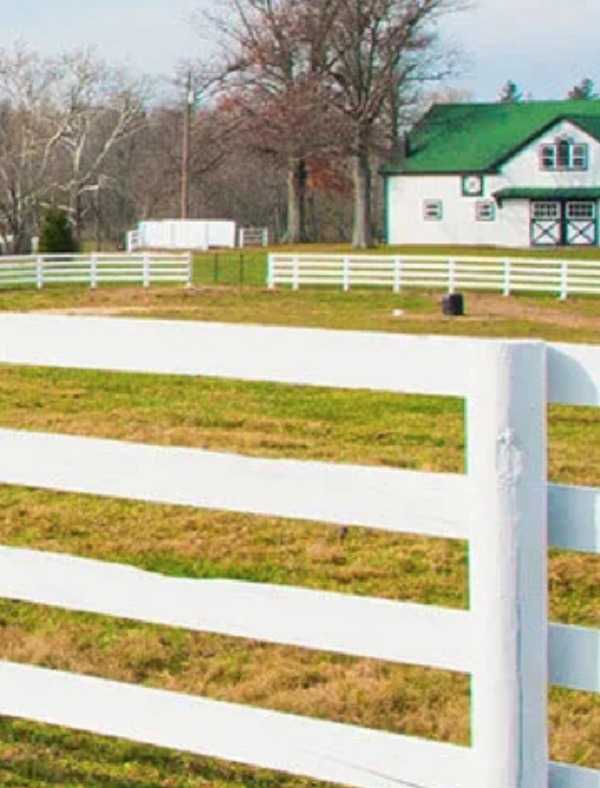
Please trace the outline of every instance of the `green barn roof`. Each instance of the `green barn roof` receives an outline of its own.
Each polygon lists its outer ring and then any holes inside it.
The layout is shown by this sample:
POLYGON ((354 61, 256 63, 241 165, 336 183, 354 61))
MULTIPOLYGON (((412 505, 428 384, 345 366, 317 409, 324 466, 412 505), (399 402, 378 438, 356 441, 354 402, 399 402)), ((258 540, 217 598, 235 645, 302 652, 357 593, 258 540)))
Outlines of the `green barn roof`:
POLYGON ((533 200, 555 200, 559 199, 576 200, 596 200, 600 199, 600 188, 590 187, 557 188, 521 187, 511 187, 496 191, 493 195, 498 202, 502 202, 506 200, 516 200, 520 199, 533 200))
POLYGON ((382 174, 421 174, 490 172, 545 130, 561 120, 569 120, 600 141, 600 100, 569 101, 434 105, 414 128, 408 138, 408 155, 400 155, 387 162, 381 169, 382 174))

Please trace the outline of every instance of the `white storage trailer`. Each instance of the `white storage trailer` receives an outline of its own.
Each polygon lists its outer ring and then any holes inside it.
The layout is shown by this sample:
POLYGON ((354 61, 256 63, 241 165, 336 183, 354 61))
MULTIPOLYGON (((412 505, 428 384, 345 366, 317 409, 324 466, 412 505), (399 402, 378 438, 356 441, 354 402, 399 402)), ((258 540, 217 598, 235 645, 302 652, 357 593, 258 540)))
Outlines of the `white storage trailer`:
POLYGON ((236 248, 236 225, 234 221, 224 220, 158 220, 139 222, 137 230, 127 233, 127 250, 131 252, 141 248, 170 250, 185 249, 207 250, 213 247, 236 248))

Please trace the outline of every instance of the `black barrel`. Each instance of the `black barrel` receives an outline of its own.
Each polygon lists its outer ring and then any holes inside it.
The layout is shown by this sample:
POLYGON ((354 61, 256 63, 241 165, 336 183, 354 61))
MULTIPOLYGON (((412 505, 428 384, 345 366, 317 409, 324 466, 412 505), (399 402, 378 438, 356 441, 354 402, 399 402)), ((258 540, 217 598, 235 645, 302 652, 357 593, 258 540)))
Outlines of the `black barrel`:
POLYGON ((452 293, 444 296, 442 302, 442 311, 445 316, 464 316, 464 297, 462 293, 452 293))

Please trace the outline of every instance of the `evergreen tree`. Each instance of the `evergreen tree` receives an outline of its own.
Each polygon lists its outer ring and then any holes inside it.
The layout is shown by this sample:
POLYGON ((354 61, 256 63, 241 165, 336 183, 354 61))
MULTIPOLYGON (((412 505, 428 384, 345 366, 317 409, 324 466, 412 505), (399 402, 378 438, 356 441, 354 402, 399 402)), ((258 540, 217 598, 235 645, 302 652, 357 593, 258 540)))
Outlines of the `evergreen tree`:
POLYGON ((45 209, 43 216, 40 237, 39 250, 44 253, 77 252, 78 248, 73 236, 72 226, 66 211, 56 206, 50 206, 45 209))
POLYGON ((589 78, 584 78, 576 85, 569 90, 567 97, 570 100, 588 100, 597 99, 598 97, 595 91, 594 81, 589 78))
POLYGON ((516 83, 509 79, 502 88, 498 99, 499 103, 516 103, 522 101, 523 97, 516 83))

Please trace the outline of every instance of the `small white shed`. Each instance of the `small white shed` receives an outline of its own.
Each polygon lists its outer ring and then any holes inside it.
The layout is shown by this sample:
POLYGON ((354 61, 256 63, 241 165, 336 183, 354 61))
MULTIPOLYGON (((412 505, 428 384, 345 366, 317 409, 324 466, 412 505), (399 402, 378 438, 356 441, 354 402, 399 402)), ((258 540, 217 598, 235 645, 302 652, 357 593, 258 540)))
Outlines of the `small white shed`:
POLYGON ((236 222, 228 220, 168 220, 143 221, 139 223, 137 229, 127 234, 127 250, 131 252, 141 248, 172 250, 182 250, 186 249, 205 250, 216 247, 236 248, 236 222))

